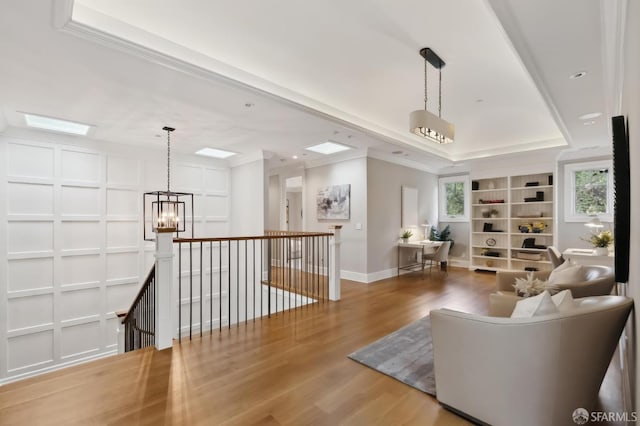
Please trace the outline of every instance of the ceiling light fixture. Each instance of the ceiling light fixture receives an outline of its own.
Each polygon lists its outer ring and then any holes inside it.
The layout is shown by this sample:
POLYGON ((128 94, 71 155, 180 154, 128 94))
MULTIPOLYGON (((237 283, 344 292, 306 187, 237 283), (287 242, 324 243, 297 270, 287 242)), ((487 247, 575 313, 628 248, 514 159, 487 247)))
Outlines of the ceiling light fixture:
POLYGON ((453 143, 455 131, 454 125, 441 118, 442 94, 441 86, 442 82, 442 68, 446 64, 431 48, 424 48, 420 50, 420 54, 424 59, 424 110, 417 110, 410 113, 410 131, 415 134, 424 138, 430 139, 435 142, 441 144, 453 143), (439 88, 438 111, 438 116, 427 111, 427 103, 428 99, 427 92, 427 61, 435 68, 439 70, 439 88))
POLYGON ((305 148, 307 150, 326 155, 334 154, 335 153, 345 151, 351 149, 351 147, 334 142, 329 141, 324 143, 305 148))
POLYGON ((585 71, 579 71, 581 72, 577 72, 569 76, 570 79, 578 79, 583 77, 587 75, 587 72, 585 71))
POLYGON ((85 136, 91 127, 90 125, 59 119, 43 116, 33 114, 23 113, 25 118, 26 124, 30 127, 46 130, 71 134, 85 136))
POLYGON ((153 241, 154 239, 147 237, 147 223, 151 222, 152 232, 159 233, 175 233, 177 238, 180 232, 186 231, 186 207, 187 201, 190 205, 191 217, 190 229, 191 227, 191 239, 194 235, 193 193, 173 192, 170 189, 170 168, 171 158, 170 135, 176 129, 171 127, 166 126, 162 129, 167 132, 167 190, 144 193, 143 197, 143 236, 145 241, 153 241), (151 218, 147 219, 147 209, 150 208, 151 218))
POLYGON ((593 112, 591 113, 587 113, 582 115, 578 117, 581 120, 591 120, 599 117, 603 114, 600 112, 593 112))
POLYGON ((232 156, 237 154, 237 153, 229 151, 219 149, 211 148, 206 147, 195 152, 196 155, 206 156, 215 158, 224 159, 232 156))

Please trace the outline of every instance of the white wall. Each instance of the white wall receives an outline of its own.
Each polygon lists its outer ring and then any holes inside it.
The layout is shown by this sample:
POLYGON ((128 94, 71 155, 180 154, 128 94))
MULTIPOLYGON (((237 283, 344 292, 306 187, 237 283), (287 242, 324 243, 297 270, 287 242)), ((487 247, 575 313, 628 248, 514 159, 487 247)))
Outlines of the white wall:
MULTIPOLYGON (((113 312, 128 309, 153 261, 153 244, 144 244, 142 234, 142 195, 144 191, 166 189, 166 153, 162 148, 154 152, 80 138, 10 129, 0 137, 0 238, 6 242, 0 252, 0 377, 1 382, 116 352, 116 321, 113 312)), ((177 157, 172 164, 172 190, 193 192, 195 196, 195 227, 197 236, 229 234, 229 171, 223 163, 194 157, 177 157)))
MULTIPOLYGON (((433 222, 437 216, 437 202, 438 186, 437 177, 433 174, 375 159, 367 158, 367 220, 368 224, 367 235, 367 282, 394 276, 397 271, 397 244, 401 229, 401 186, 407 186, 418 188, 418 223, 433 222)), ((421 239, 425 229, 421 227, 414 231, 414 239, 421 239)))
POLYGON ((448 222, 440 222, 436 225, 439 231, 443 230, 448 225, 451 231, 450 238, 454 241, 454 245, 450 251, 450 260, 454 265, 456 264, 460 266, 468 266, 469 258, 470 224, 469 222, 448 222))
MULTIPOLYGON (((630 147, 631 185, 631 202, 630 257, 631 261, 628 291, 628 295, 634 298, 637 307, 640 302, 640 257, 640 223, 637 219, 640 215, 640 192, 638 188, 640 184, 640 54, 640 6, 640 2, 631 1, 627 3, 627 15, 624 62, 624 81, 622 105, 623 114, 627 116, 629 129, 630 147)), ((640 371, 638 367, 640 352, 640 339, 637 334, 639 328, 637 310, 633 317, 635 326, 632 330, 636 333, 633 337, 635 341, 630 341, 631 347, 632 363, 630 372, 635 375, 635 410, 640 406, 640 371)))
POLYGON ((307 169, 305 175, 303 197, 304 222, 306 231, 329 232, 329 225, 342 225, 342 237, 341 262, 342 278, 366 281, 367 268, 367 159, 364 157, 307 169), (346 220, 317 220, 316 198, 318 190, 323 187, 341 184, 351 184, 350 219, 346 220), (356 224, 360 224, 362 229, 356 230, 356 224))
POLYGON ((231 200, 231 217, 233 217, 233 221, 231 221, 231 235, 236 236, 248 236, 263 235, 266 224, 264 220, 268 220, 264 215, 265 198, 268 193, 268 183, 265 177, 264 159, 251 162, 231 168, 231 193, 235 195, 231 200))

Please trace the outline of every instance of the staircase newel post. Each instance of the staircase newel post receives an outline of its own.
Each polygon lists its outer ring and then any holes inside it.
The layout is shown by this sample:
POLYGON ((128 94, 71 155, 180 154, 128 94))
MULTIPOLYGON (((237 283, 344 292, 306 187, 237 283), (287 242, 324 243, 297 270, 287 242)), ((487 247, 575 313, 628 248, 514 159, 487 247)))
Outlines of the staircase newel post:
POLYGON ((333 301, 340 300, 341 294, 340 271, 340 257, 341 235, 340 236, 342 225, 334 225, 329 228, 333 230, 333 237, 330 238, 330 257, 329 261, 330 265, 329 276, 329 299, 333 301))
POLYGON ((156 274, 155 278, 156 282, 155 301, 155 345, 158 350, 171 348, 176 328, 173 321, 177 314, 177 307, 174 295, 173 252, 173 241, 174 233, 170 232, 156 232, 156 246, 155 259, 156 274))

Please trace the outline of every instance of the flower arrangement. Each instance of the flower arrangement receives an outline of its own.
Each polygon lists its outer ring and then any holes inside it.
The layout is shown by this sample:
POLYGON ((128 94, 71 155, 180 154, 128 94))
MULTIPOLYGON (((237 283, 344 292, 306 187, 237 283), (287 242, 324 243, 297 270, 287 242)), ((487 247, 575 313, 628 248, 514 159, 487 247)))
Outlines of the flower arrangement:
POLYGON ((544 280, 534 277, 533 271, 527 274, 526 278, 516 278, 513 286, 517 295, 524 297, 528 297, 533 296, 540 294, 546 290, 553 294, 558 291, 557 287, 551 284, 544 280))
POLYGON ((610 230, 604 230, 596 234, 591 235, 588 240, 594 247, 599 248, 606 248, 610 246, 613 242, 613 236, 610 230))

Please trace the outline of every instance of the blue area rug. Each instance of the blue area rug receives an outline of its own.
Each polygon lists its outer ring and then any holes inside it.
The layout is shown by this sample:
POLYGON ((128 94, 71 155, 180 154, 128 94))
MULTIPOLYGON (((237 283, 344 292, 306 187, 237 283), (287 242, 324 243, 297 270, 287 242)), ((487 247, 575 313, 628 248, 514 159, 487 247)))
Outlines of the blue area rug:
POLYGON ((371 368, 433 396, 436 394, 430 321, 429 315, 410 324, 351 354, 348 357, 371 368))

